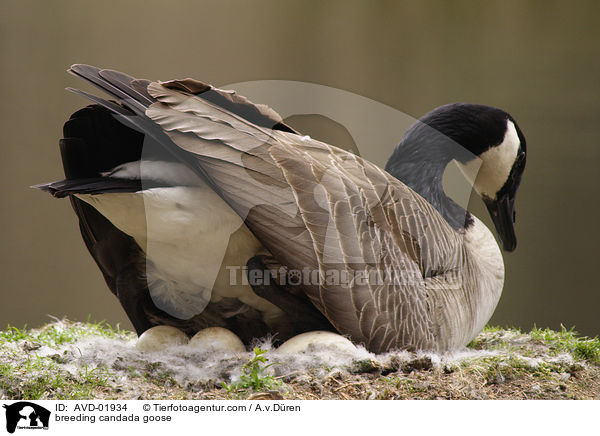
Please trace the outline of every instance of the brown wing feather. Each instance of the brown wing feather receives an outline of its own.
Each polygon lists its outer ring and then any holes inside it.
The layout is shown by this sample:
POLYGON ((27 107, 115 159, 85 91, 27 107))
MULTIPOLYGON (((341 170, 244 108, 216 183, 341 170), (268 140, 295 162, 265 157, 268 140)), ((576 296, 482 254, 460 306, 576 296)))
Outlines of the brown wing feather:
POLYGON ((459 237, 429 204, 403 184, 368 161, 337 148, 293 134, 258 127, 246 119, 191 94, 152 83, 148 88, 149 93, 161 103, 152 104, 145 114, 161 126, 175 143, 194 157, 233 208, 244 218, 249 228, 281 264, 291 269, 343 273, 351 277, 361 272, 380 276, 380 280, 358 280, 305 284, 302 290, 341 333, 377 352, 395 348, 436 348, 437 321, 424 282, 432 272, 443 272, 455 264, 459 237))

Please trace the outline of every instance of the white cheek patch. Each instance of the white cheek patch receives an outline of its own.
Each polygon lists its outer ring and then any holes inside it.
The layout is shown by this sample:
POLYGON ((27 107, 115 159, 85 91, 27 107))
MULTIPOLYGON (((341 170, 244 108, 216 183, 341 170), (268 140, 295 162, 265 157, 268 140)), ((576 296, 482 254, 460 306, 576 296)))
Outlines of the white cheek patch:
POLYGON ((472 184, 476 192, 480 195, 495 199, 497 193, 504 185, 508 179, 512 167, 515 161, 519 149, 520 141, 515 127, 513 121, 507 120, 507 130, 502 143, 486 151, 479 156, 480 160, 476 159, 465 164, 458 163, 459 167, 465 176, 472 184), (472 167, 481 163, 479 171, 472 167))

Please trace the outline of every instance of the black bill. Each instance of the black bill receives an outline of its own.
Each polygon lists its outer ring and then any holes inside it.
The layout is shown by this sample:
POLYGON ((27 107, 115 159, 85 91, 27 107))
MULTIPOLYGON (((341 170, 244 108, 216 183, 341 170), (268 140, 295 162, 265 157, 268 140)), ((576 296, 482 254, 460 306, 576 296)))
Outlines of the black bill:
POLYGON ((515 250, 517 243, 516 235, 514 226, 515 218, 514 198, 507 194, 504 194, 494 201, 488 198, 484 198, 484 201, 491 216, 504 250, 510 252, 515 250))

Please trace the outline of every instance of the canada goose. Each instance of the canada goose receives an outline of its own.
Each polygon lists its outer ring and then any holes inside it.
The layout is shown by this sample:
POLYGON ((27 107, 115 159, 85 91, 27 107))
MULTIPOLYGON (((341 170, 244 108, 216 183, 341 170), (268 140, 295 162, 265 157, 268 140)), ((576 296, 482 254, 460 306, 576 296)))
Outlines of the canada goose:
POLYGON ((281 340, 309 330, 335 330, 374 352, 402 349, 448 350, 463 346, 476 336, 493 313, 503 288, 504 266, 500 250, 487 226, 444 195, 441 176, 450 160, 456 159, 467 174, 476 161, 482 163, 473 187, 485 200, 505 250, 515 250, 514 199, 525 165, 526 141, 514 119, 504 111, 483 105, 451 104, 435 109, 410 128, 392 154, 385 171, 358 156, 294 132, 271 108, 254 104, 231 91, 220 90, 192 79, 152 82, 85 65, 75 65, 68 71, 89 81, 118 100, 114 103, 73 89, 96 103, 73 114, 65 124, 61 150, 66 180, 37 186, 57 197, 69 196, 79 219, 83 239, 111 289, 118 298, 139 334, 159 323, 178 327, 190 335, 205 327, 227 327, 247 343, 254 337, 276 333, 281 340), (305 272, 317 280, 303 278, 299 286, 277 283, 266 274, 248 284, 230 284, 231 272, 248 264, 250 272, 266 269, 305 272))

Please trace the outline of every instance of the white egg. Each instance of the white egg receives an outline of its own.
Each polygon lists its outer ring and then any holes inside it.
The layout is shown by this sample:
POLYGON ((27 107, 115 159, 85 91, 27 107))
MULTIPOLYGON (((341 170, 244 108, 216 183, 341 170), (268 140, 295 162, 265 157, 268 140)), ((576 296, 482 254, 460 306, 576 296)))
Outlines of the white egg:
POLYGON ((209 327, 197 332, 190 341, 190 346, 203 349, 203 350, 224 351, 232 352, 234 353, 245 352, 246 349, 243 343, 237 335, 227 329, 219 327, 209 327))
POLYGON ((292 354, 308 351, 315 346, 335 347, 343 351, 356 351, 356 348, 354 344, 346 338, 338 334, 327 331, 313 331, 300 334, 291 338, 282 344, 277 350, 279 353, 292 354))
POLYGON ((162 325, 153 327, 145 331, 138 339, 136 346, 138 350, 147 352, 160 351, 172 346, 187 344, 189 340, 186 334, 174 327, 162 325))

